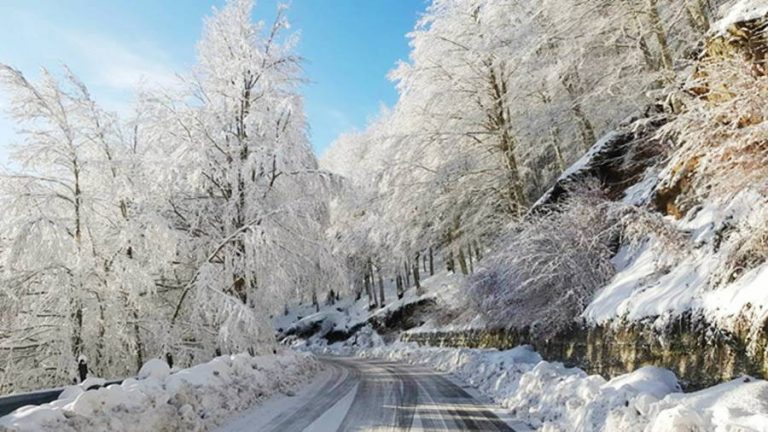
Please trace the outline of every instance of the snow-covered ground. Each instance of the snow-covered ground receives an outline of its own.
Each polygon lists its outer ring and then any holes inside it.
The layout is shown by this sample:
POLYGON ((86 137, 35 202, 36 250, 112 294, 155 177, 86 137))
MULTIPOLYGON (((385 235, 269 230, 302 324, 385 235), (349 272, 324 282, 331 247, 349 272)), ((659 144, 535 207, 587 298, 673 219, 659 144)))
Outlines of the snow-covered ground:
POLYGON ((23 407, 0 419, 0 431, 164 431, 184 430, 189 431, 203 431, 222 422, 235 413, 253 407, 278 394, 291 393, 314 377, 321 370, 321 364, 310 354, 284 350, 277 354, 252 357, 247 354, 225 355, 199 365, 174 372, 161 360, 153 359, 146 363, 136 378, 127 379, 121 384, 95 390, 83 391, 83 385, 67 387, 58 400, 44 405, 23 407))
POLYGON ((768 5, 762 0, 737 0, 724 6, 720 13, 725 16, 713 25, 713 29, 719 34, 726 34, 728 30, 733 24, 751 20, 766 16, 768 13, 768 5))
MULTIPOLYGON (((386 303, 384 307, 369 311, 367 298, 364 294, 358 301, 351 296, 346 296, 332 304, 323 301, 318 310, 312 304, 295 305, 289 308, 287 313, 275 317, 273 324, 278 333, 296 333, 316 326, 317 331, 311 339, 312 344, 323 344, 322 336, 333 330, 348 331, 362 326, 371 319, 382 317, 410 304, 429 299, 434 300, 437 310, 444 312, 460 309, 463 303, 461 287, 466 278, 462 275, 439 269, 434 276, 425 278, 422 282, 422 289, 419 294, 413 286, 405 291, 401 299, 397 298, 395 286, 391 281, 384 283, 386 303)), ((455 323, 448 322, 444 323, 437 322, 438 317, 429 314, 423 324, 413 329, 413 331, 442 330, 459 330, 474 326, 481 327, 485 324, 478 319, 467 322, 469 320, 460 320, 455 323)))
POLYGON ((681 393, 677 377, 669 370, 653 367, 643 367, 631 373, 608 380, 596 375, 588 375, 579 368, 566 368, 562 364, 543 361, 530 347, 522 346, 507 351, 419 347, 414 344, 397 344, 361 350, 358 355, 425 365, 440 371, 450 372, 509 410, 512 415, 539 430, 548 431, 619 431, 623 432, 744 431, 768 431, 768 382, 744 377, 694 393, 681 393))
MULTIPOLYGON (((670 320, 690 311, 725 329, 731 330, 736 325, 743 325, 744 319, 759 327, 768 316, 768 292, 764 289, 768 271, 768 264, 764 263, 746 271, 733 281, 722 281, 734 252, 750 235, 761 236, 768 207, 764 199, 754 192, 745 189, 725 202, 711 202, 690 211, 687 216, 679 220, 668 217, 666 221, 685 237, 685 245, 680 248, 673 248, 656 238, 650 237, 641 245, 624 245, 613 259, 617 272, 611 281, 597 292, 582 316, 591 323, 634 321, 652 319, 661 328, 670 320), (730 231, 737 232, 724 240, 724 234, 730 231)), ((626 200, 632 200, 639 187, 628 192, 626 200)))

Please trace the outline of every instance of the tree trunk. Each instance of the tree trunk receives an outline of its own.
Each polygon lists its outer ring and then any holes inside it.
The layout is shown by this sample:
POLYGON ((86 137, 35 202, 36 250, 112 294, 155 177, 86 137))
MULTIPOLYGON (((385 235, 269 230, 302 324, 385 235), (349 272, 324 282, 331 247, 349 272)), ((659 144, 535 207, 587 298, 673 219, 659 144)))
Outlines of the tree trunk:
MULTIPOLYGON (((506 80, 503 76, 503 70, 498 74, 494 62, 490 61, 486 63, 489 67, 489 82, 492 96, 494 103, 492 112, 488 113, 490 130, 499 136, 498 148, 501 154, 508 181, 510 206, 511 211, 521 218, 528 204, 520 174, 516 154, 516 139, 511 134, 511 115, 506 102, 508 95, 506 80)), ((503 64, 498 68, 503 69, 503 64)))
POLYGON ((467 246, 468 255, 469 263, 469 269, 470 273, 474 273, 473 253, 472 252, 471 246, 467 246))
POLYGON ((406 290, 411 287, 410 274, 410 270, 408 261, 407 258, 404 262, 405 278, 405 290, 406 290))
POLYGON ((75 303, 76 305, 71 317, 73 321, 72 348, 73 357, 78 360, 83 351, 82 326, 83 328, 83 309, 81 303, 76 300, 75 303))
POLYGON ((98 330, 95 353, 96 353, 96 358, 92 359, 92 369, 94 373, 103 374, 106 370, 104 362, 106 351, 106 329, 105 325, 106 321, 104 304, 101 299, 101 296, 95 293, 95 297, 97 301, 99 313, 99 321, 97 325, 98 330))
POLYGON ((396 288, 398 299, 402 299, 404 291, 403 287, 403 283, 402 276, 398 273, 396 277, 396 288))
POLYGON ((571 110, 579 126, 582 143, 582 151, 587 152, 595 142, 596 139, 594 129, 592 125, 583 110, 579 99, 582 94, 580 77, 578 72, 575 67, 561 77, 561 83, 566 90, 571 100, 571 110))
POLYGON ((468 270, 465 255, 462 248, 460 246, 459 250, 458 257, 461 270, 463 275, 468 275, 468 270))
POLYGON ((385 305, 385 296, 383 280, 381 271, 381 267, 377 267, 378 279, 379 292, 380 302, 380 307, 384 307, 385 305))
POLYGON ((430 276, 434 276, 434 272, 433 253, 433 249, 431 246, 429 249, 429 270, 430 276))
POLYGON ((131 313, 134 321, 133 326, 134 336, 136 348, 136 363, 137 367, 136 372, 140 370, 144 363, 144 348, 143 343, 141 338, 139 322, 139 315, 137 310, 135 307, 131 307, 131 313))
POLYGON ((685 10, 689 21, 689 25, 703 35, 709 30, 710 24, 705 11, 707 6, 703 4, 704 0, 685 0, 685 10))
POLYGON ((369 310, 371 310, 375 309, 375 295, 373 295, 372 291, 370 278, 368 273, 366 270, 366 274, 364 276, 364 284, 366 293, 368 297, 369 310))
POLYGON ((415 261, 413 267, 413 273, 414 283, 417 291, 417 295, 420 295, 421 293, 420 275, 419 270, 419 252, 417 252, 415 257, 415 261))
POLYGON ((371 288, 377 309, 382 306, 380 299, 377 296, 375 284, 374 273, 374 266, 370 257, 368 260, 368 270, 370 277, 370 282, 371 288))
POLYGON ((560 147, 559 134, 559 128, 555 127, 550 128, 551 145, 555 154, 555 157, 558 167, 559 174, 560 173, 564 172, 567 167, 560 147))
MULTIPOLYGON (((77 360, 84 351, 82 334, 83 330, 83 306, 80 297, 84 290, 82 282, 79 285, 79 292, 74 294, 70 301, 73 306, 71 317, 73 321, 72 338, 72 351, 73 357, 77 360)), ((74 234, 78 255, 82 252, 82 220, 81 216, 82 194, 80 183, 80 171, 78 159, 75 157, 72 161, 72 170, 74 178, 74 198, 75 230, 74 234)))
POLYGON ((359 279, 358 278, 355 282, 355 301, 359 301, 361 299, 362 295, 363 289, 359 281, 359 279))
POLYGON ((648 0, 647 5, 647 13, 650 23, 653 32, 659 45, 661 62, 665 70, 669 71, 673 71, 673 58, 668 44, 667 35, 660 17, 657 6, 658 0, 648 0))

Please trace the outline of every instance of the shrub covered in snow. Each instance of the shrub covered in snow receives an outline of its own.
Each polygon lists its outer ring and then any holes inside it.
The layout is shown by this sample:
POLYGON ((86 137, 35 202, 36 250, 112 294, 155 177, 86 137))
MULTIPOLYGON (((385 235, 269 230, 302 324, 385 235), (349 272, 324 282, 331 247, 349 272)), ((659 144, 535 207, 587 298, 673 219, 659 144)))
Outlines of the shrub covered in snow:
POLYGON ((484 266, 470 280, 468 298, 470 304, 479 312, 487 316, 490 320, 521 328, 530 325, 536 334, 551 335, 572 323, 590 301, 595 290, 604 285, 615 272, 610 258, 614 255, 611 245, 616 241, 618 232, 618 219, 609 202, 593 189, 584 189, 546 214, 534 217, 518 225, 516 230, 500 242, 503 246, 497 253, 484 262, 484 266))
POLYGON ((0 419, 0 431, 103 431, 107 430, 143 432, 180 430, 203 431, 220 422, 227 416, 250 407, 275 393, 292 391, 294 387, 313 376, 321 365, 309 354, 286 351, 279 354, 253 357, 247 354, 229 355, 218 357, 209 362, 173 373, 163 361, 154 359, 146 363, 136 379, 127 379, 121 384, 95 390, 83 391, 82 385, 66 388, 57 401, 39 406, 23 407, 0 419))

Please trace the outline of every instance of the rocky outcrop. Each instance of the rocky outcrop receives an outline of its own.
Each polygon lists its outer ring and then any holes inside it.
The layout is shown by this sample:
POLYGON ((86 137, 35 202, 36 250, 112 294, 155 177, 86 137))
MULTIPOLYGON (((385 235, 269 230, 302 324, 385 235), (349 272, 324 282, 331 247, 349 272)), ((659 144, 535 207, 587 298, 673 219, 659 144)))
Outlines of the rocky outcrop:
POLYGON ((695 390, 714 385, 742 375, 768 378, 768 358, 765 353, 768 342, 765 330, 750 339, 745 335, 734 334, 720 331, 702 322, 686 316, 671 325, 661 333, 642 323, 608 326, 575 327, 548 340, 538 340, 530 336, 526 330, 500 329, 468 330, 464 331, 407 333, 400 335, 403 342, 414 342, 424 345, 446 347, 507 349, 524 344, 532 344, 545 360, 562 362, 568 366, 581 368, 589 373, 598 374, 608 378, 633 371, 642 366, 651 365, 667 368, 675 372, 686 390, 695 390))
POLYGON ((625 120, 620 128, 607 134, 595 143, 591 149, 578 161, 562 174, 555 183, 529 210, 528 216, 534 216, 566 198, 571 186, 588 178, 596 178, 601 182, 609 198, 620 199, 627 188, 641 180, 646 169, 656 161, 661 152, 661 148, 655 137, 656 130, 667 122, 662 106, 653 106, 640 116, 636 116, 625 120))

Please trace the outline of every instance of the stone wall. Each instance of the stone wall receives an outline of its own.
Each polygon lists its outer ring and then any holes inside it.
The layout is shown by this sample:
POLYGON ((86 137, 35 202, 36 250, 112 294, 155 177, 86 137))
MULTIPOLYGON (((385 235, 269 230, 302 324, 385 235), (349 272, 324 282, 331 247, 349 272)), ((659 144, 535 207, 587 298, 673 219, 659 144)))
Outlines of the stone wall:
POLYGON ((592 374, 599 374, 607 378, 632 371, 645 365, 653 365, 670 369, 677 374, 686 390, 694 390, 710 386, 745 374, 763 378, 768 377, 768 363, 765 355, 766 339, 764 330, 752 344, 749 350, 746 338, 716 330, 709 326, 692 321, 689 317, 684 317, 660 334, 646 325, 640 324, 611 327, 595 326, 574 328, 546 341, 533 340, 525 331, 505 329, 476 330, 447 332, 402 333, 401 340, 429 346, 506 349, 523 344, 532 344, 545 360, 562 362, 568 366, 577 366, 592 374))

